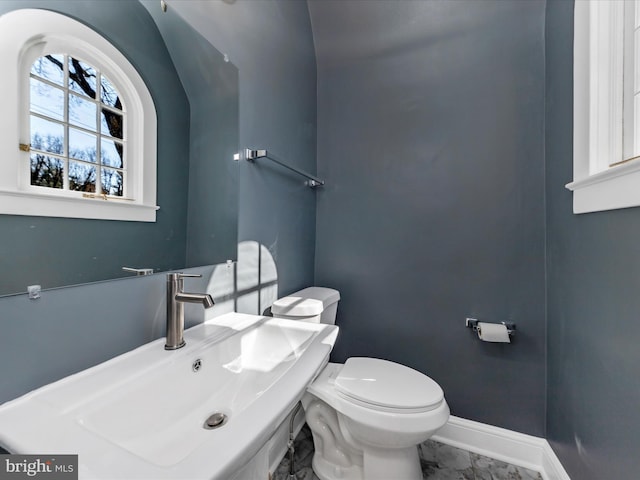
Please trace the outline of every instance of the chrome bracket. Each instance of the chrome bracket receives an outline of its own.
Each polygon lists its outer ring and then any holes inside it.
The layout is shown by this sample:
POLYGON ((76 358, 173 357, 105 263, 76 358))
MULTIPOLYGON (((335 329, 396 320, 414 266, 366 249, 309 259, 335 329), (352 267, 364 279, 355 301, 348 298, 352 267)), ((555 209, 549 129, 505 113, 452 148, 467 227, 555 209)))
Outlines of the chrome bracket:
POLYGON ((267 155, 267 151, 263 149, 264 150, 262 150, 245 149, 245 156, 246 160, 251 161, 253 161, 257 159, 266 157, 267 155))

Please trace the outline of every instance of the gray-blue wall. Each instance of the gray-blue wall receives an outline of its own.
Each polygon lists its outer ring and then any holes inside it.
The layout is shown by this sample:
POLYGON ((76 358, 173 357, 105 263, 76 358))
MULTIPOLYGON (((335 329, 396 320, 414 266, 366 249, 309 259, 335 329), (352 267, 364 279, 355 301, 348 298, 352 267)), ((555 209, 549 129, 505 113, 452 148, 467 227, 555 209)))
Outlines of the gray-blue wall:
POLYGON ((311 1, 310 8, 318 59, 318 175, 326 177, 327 185, 318 195, 315 283, 340 289, 342 297, 337 316, 341 331, 332 359, 339 361, 358 355, 384 358, 406 364, 433 377, 443 388, 454 415, 537 435, 544 435, 545 413, 544 154, 544 2, 466 1, 462 2, 386 1, 311 1), (512 345, 481 343, 463 323, 468 316, 491 321, 514 321, 518 330, 512 345))
MULTIPOLYGON (((200 2, 174 2, 170 4, 238 67, 240 84, 240 147, 267 149, 284 161, 310 172, 316 171, 316 67, 314 45, 307 5, 304 1, 274 1, 200 2)), ((243 161, 240 166, 239 240, 255 240, 268 248, 277 265, 279 292, 283 295, 313 284, 314 266, 316 193, 303 185, 304 179, 267 161, 261 160, 253 164, 243 161)))
POLYGON ((548 403, 547 430, 548 439, 572 478, 581 480, 626 479, 638 478, 640 467, 638 456, 640 449, 640 349, 637 344, 640 337, 640 297, 637 292, 640 281, 640 208, 635 208, 578 215, 572 214, 572 194, 563 186, 572 180, 573 76, 573 1, 549 0, 546 6, 546 160, 548 315, 548 403))
POLYGON ((188 206, 186 233, 186 266, 190 267, 213 264, 237 258, 238 190, 238 165, 233 159, 239 148, 239 92, 238 69, 172 9, 163 12, 158 2, 145 0, 145 5, 161 33, 188 99, 190 108, 189 147, 183 154, 189 158, 188 206))

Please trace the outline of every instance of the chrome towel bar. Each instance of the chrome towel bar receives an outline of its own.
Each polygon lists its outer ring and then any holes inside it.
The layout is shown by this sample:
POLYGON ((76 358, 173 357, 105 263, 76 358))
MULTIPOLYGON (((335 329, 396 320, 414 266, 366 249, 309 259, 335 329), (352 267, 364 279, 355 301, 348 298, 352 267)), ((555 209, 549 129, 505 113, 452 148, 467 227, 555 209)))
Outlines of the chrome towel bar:
POLYGON ((295 167, 291 166, 284 162, 276 158, 272 155, 268 154, 267 150, 263 150, 245 149, 245 159, 251 162, 261 158, 266 158, 281 166, 290 170, 308 179, 305 183, 309 187, 313 188, 325 185, 325 182, 317 177, 295 167))

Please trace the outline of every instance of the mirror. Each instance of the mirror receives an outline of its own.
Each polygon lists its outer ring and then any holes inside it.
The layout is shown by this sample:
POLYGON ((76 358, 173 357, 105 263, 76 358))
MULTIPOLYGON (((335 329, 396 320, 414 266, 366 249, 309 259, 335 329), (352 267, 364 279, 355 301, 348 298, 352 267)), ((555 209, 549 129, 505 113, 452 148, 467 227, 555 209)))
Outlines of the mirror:
POLYGON ((232 156, 238 151, 239 138, 238 69, 169 7, 164 13, 160 1, 78 0, 6 0, 0 3, 0 15, 19 8, 42 8, 67 15, 89 26, 107 39, 127 57, 143 78, 154 100, 158 119, 157 200, 159 207, 156 222, 132 222, 26 216, 0 215, 0 295, 25 293, 28 285, 41 285, 43 289, 104 280, 134 275, 121 267, 150 268, 157 272, 218 263, 237 258, 238 166, 232 156))

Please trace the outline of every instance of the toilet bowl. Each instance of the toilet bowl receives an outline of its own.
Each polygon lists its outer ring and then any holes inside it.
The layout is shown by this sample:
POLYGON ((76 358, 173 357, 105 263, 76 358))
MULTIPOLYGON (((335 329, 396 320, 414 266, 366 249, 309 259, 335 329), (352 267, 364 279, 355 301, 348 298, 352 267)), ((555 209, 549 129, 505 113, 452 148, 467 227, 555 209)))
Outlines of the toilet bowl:
MULTIPOLYGON (((351 357, 343 364, 329 363, 308 388, 302 400, 307 422, 312 432, 315 449, 313 460, 313 470, 321 480, 342 480, 381 479, 415 480, 423 478, 416 446, 430 437, 448 421, 449 409, 440 386, 429 377, 408 367, 382 359, 351 357)), ((334 324, 339 295, 336 290, 319 287, 311 287, 278 300, 272 305, 272 314, 276 317, 334 324)))

